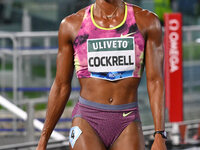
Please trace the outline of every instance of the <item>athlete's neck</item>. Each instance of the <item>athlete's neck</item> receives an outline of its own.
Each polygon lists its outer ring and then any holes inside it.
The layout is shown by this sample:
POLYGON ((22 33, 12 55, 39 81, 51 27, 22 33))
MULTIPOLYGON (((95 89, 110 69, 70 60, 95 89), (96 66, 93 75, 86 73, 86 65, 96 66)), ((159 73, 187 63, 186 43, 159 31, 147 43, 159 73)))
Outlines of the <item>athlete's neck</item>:
POLYGON ((117 5, 123 2, 122 0, 96 0, 97 3, 100 3, 98 2, 103 3, 103 2, 115 5, 117 5))
POLYGON ((117 10, 115 14, 115 16, 121 12, 123 13, 124 11, 124 2, 121 0, 96 0, 94 7, 96 16, 103 17, 105 17, 112 14, 116 9, 117 7, 117 10))

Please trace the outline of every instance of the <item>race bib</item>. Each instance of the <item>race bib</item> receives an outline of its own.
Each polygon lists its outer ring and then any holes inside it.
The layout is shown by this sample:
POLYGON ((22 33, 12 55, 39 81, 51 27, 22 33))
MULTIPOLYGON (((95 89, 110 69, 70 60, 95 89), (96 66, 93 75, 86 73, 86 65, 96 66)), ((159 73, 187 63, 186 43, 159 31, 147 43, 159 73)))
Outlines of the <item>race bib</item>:
POLYGON ((126 71, 135 70, 135 48, 134 37, 130 37, 122 38, 118 37, 116 38, 112 38, 92 39, 88 39, 87 42, 87 53, 88 67, 88 71, 95 73, 101 73, 118 72, 122 72, 126 71))
POLYGON ((70 129, 69 138, 69 142, 72 148, 73 148, 75 144, 79 137, 82 133, 81 129, 77 126, 75 126, 70 129))

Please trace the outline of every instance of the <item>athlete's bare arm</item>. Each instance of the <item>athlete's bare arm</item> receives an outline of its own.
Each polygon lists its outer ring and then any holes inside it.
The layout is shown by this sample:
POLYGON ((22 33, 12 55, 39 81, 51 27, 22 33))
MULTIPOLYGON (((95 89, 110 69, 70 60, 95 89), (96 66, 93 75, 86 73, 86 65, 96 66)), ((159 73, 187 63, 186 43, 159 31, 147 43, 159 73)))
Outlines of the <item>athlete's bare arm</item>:
POLYGON ((71 81, 73 74, 74 67, 73 60, 73 53, 72 41, 73 39, 79 24, 82 21, 77 17, 81 18, 80 14, 76 14, 76 15, 65 18, 61 23, 58 35, 59 43, 59 48, 57 56, 57 66, 56 77, 51 89, 48 102, 48 106, 47 110, 45 123, 44 126, 37 149, 38 150, 45 150, 46 148, 47 143, 51 134, 65 107, 67 101, 69 97, 71 90, 71 81), (76 25, 73 24, 76 22, 76 25), (75 19, 76 21, 73 20, 75 19))
MULTIPOLYGON (((151 109, 152 111, 155 128, 156 131, 161 131, 165 129, 165 125, 164 124, 165 120, 164 113, 165 115, 164 96, 164 90, 163 69, 163 59, 164 55, 163 53, 162 36, 162 32, 160 22, 156 15, 146 10, 142 10, 137 12, 136 14, 137 18, 137 22, 141 31, 142 31, 146 40, 145 59, 146 72, 147 80, 147 85, 150 103, 151 109)), ((166 149, 165 145, 165 141, 161 136, 160 134, 156 134, 154 142, 152 149, 157 150, 164 150, 166 149)))

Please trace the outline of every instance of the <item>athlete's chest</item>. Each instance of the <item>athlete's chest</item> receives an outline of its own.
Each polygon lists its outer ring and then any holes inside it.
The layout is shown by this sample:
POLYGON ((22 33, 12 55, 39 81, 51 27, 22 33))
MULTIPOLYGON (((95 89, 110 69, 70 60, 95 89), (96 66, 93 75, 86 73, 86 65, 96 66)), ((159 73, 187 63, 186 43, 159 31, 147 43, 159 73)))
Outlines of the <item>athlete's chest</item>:
POLYGON ((130 77, 141 77, 143 69, 144 47, 144 39, 141 33, 139 32, 134 15, 133 9, 131 5, 125 5, 125 13, 123 21, 118 25, 112 28, 105 28, 98 25, 95 21, 93 17, 92 8, 93 5, 87 9, 86 14, 83 20, 81 27, 73 45, 74 49, 74 64, 76 68, 76 73, 79 78, 91 77, 103 79, 112 81, 130 77))
POLYGON ((122 59, 121 54, 126 54, 125 56, 129 53, 131 53, 133 57, 138 57, 134 54, 140 51, 144 51, 144 41, 141 33, 137 30, 132 30, 131 27, 125 30, 121 29, 124 31, 120 31, 120 29, 117 30, 108 30, 108 31, 97 29, 99 28, 90 29, 92 28, 84 28, 84 32, 80 32, 78 36, 76 38, 74 42, 74 49, 75 55, 79 55, 79 57, 88 57, 96 55, 102 56, 105 55, 110 55, 117 56, 119 59, 119 64, 122 64, 122 59))

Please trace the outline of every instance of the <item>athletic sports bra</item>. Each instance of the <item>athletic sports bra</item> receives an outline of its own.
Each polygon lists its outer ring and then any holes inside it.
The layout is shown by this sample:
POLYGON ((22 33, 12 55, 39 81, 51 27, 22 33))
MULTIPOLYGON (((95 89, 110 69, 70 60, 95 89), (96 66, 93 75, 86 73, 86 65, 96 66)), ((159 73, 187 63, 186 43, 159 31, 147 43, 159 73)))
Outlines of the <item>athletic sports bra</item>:
POLYGON ((132 77, 140 78, 142 74, 144 66, 144 49, 145 43, 144 39, 137 26, 134 14, 133 5, 125 3, 125 13, 123 21, 118 25, 112 28, 104 28, 95 23, 93 16, 93 5, 91 5, 86 8, 84 17, 80 29, 76 38, 73 44, 74 52, 74 64, 76 69, 76 73, 78 78, 90 78, 90 77, 113 81, 122 79, 132 77))

